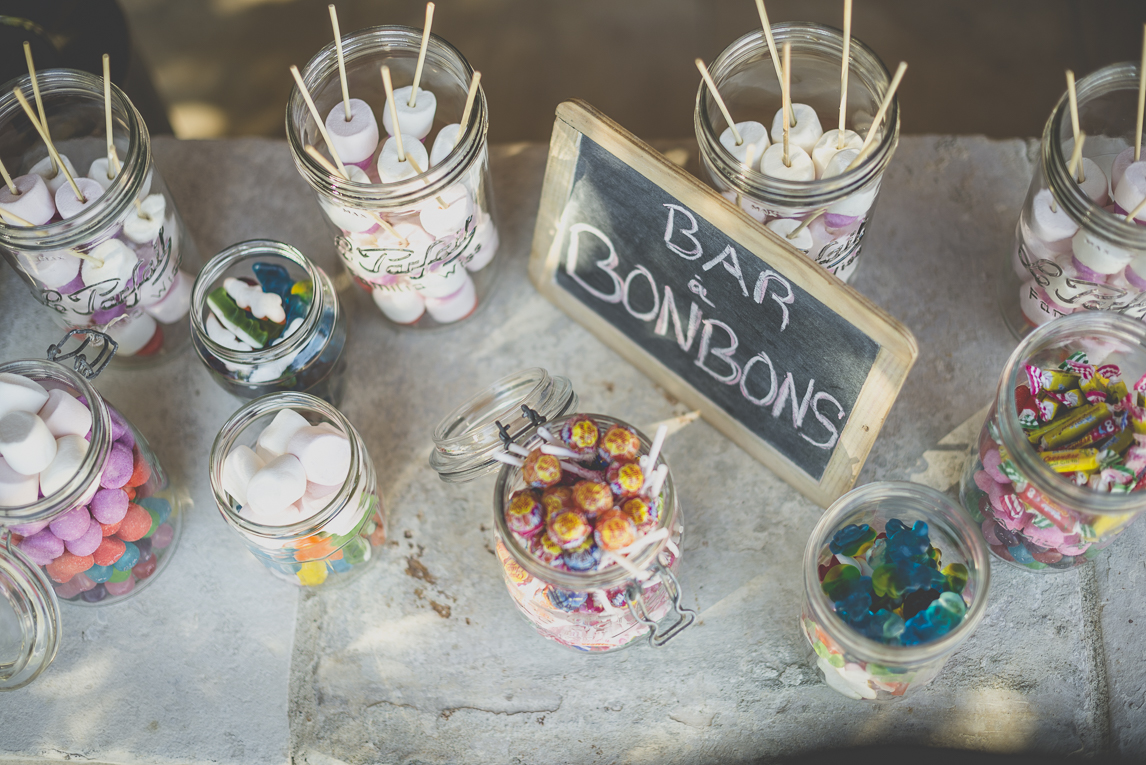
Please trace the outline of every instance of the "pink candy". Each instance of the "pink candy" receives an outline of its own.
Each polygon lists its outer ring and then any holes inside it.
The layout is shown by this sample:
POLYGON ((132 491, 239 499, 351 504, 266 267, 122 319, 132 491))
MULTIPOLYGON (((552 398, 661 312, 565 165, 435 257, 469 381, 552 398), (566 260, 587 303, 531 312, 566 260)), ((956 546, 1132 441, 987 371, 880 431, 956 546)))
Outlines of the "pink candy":
POLYGON ((49 527, 54 535, 65 542, 78 539, 86 533, 91 523, 91 517, 86 507, 77 507, 50 522, 49 527))
POLYGON ((124 486, 130 480, 133 470, 133 458, 132 449, 121 442, 116 442, 113 446, 104 467, 100 483, 104 488, 113 489, 118 489, 124 486))
POLYGON ((23 539, 19 546, 21 551, 39 565, 46 565, 64 553, 65 543, 49 530, 45 529, 23 539))
POLYGON ((114 524, 122 520, 128 509, 129 500, 126 492, 121 489, 102 489, 96 492, 90 504, 90 511, 92 515, 100 524, 114 524))
POLYGON ((81 557, 91 555, 99 546, 103 540, 102 529, 98 523, 90 523, 88 529, 82 536, 77 539, 66 541, 67 550, 74 555, 81 557))

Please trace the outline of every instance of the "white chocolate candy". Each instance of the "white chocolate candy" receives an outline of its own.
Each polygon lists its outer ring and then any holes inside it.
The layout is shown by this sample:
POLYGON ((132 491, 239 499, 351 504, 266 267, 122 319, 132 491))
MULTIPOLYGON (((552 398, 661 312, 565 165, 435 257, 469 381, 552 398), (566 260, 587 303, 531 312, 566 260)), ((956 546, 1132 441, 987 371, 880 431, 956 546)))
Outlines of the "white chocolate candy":
POLYGON ((735 124, 743 142, 739 145, 736 144, 736 139, 732 132, 731 128, 726 128, 719 137, 720 144, 739 162, 743 164, 747 162, 747 156, 750 146, 753 159, 752 164, 757 165, 764 152, 769 146, 768 132, 763 124, 753 121, 746 121, 735 124))
MULTIPOLYGON (((397 109, 399 124, 403 138, 409 137, 419 141, 427 136, 431 129, 436 111, 436 96, 431 92, 419 87, 415 107, 408 106, 412 85, 394 89, 394 99, 397 109)), ((383 107, 383 124, 388 134, 394 134, 390 105, 387 101, 383 107)), ((428 165, 419 163, 424 170, 428 165)))
POLYGON ((131 211, 123 224, 124 234, 132 241, 138 244, 146 244, 155 240, 164 224, 164 217, 166 209, 166 200, 162 194, 152 194, 141 201, 139 209, 131 211))
POLYGON ((47 468, 42 471, 39 476, 40 489, 47 498, 64 487, 79 470, 90 446, 89 442, 81 436, 75 435, 67 435, 55 440, 55 456, 47 468))
POLYGON ((417 321, 425 312, 425 299, 417 292, 413 290, 388 290, 376 287, 372 291, 373 300, 378 307, 389 320, 398 324, 411 324, 417 321))
MULTIPOLYGON (((297 457, 291 454, 282 454, 269 461, 251 477, 247 487, 247 495, 248 503, 255 512, 273 519, 278 518, 304 495, 306 488, 306 474, 302 464, 297 457)), ((290 522, 288 514, 288 519, 283 519, 273 525, 283 525, 290 522)))
POLYGON ((8 413, 0 419, 0 454, 12 469, 24 475, 35 475, 46 469, 56 455, 56 440, 41 419, 35 413, 17 410, 8 413))
POLYGON ((499 244, 499 234, 489 215, 481 212, 479 220, 471 239, 463 252, 462 258, 468 271, 475 272, 479 271, 488 265, 496 254, 499 244))
POLYGON ((244 342, 222 325, 213 313, 209 313, 205 322, 206 331, 209 338, 220 346, 233 350, 246 352, 254 350, 253 346, 244 342))
POLYGON ((345 481, 350 469, 351 457, 351 449, 350 442, 346 435, 327 422, 312 426, 308 426, 298 429, 290 439, 287 446, 287 453, 292 454, 298 458, 304 468, 307 482, 331 486, 341 485, 345 481))
POLYGON ((1110 201, 1107 178, 1097 163, 1087 158, 1083 158, 1081 163, 1085 180, 1079 186, 1081 191, 1099 206, 1106 206, 1110 201))
MULTIPOLYGON (((0 209, 11 213, 35 225, 44 225, 55 216, 56 210, 53 195, 45 183, 42 177, 36 174, 28 174, 12 179, 20 195, 14 197, 6 184, 0 184, 0 209)), ((5 225, 18 226, 25 225, 10 219, 4 219, 5 225)))
POLYGON ((49 393, 45 388, 35 381, 21 375, 12 373, 0 373, 0 418, 13 411, 38 412, 49 399, 49 393))
POLYGON ((146 313, 159 322, 165 324, 174 324, 183 320, 190 311, 192 290, 194 279, 181 270, 176 272, 175 277, 163 296, 156 302, 151 303, 145 302, 143 298, 145 293, 150 297, 153 291, 147 290, 141 290, 141 303, 146 313))
POLYGON ((71 185, 66 183, 55 191, 54 197, 56 209, 65 221, 78 215, 84 210, 95 204, 103 193, 103 189, 96 181, 81 177, 74 180, 84 198, 82 202, 76 195, 71 185))
POLYGON ((66 435, 84 436, 90 431, 93 419, 90 410, 66 391, 59 389, 54 389, 48 392, 48 400, 39 410, 38 415, 54 438, 59 438, 66 435))
POLYGON ((474 213, 473 200, 463 185, 456 184, 447 188, 424 203, 419 217, 422 228, 433 237, 441 237, 463 230, 474 213), (447 206, 443 208, 440 202, 445 202, 447 206))
POLYGON ((1084 230, 1079 230, 1072 239, 1073 256, 1084 266, 1100 274, 1113 274, 1120 271, 1134 259, 1136 253, 1112 244, 1090 234, 1084 230))
POLYGON ((109 170, 109 163, 107 157, 100 157, 93 161, 87 173, 86 177, 97 182, 105 191, 112 185, 118 173, 109 170))
POLYGON ((435 166, 442 162, 453 150, 455 146, 455 140, 461 128, 460 123, 455 123, 444 126, 440 129, 434 141, 429 157, 431 166, 435 166))
POLYGON ((39 479, 37 475, 26 476, 12 469, 3 458, 0 458, 0 507, 15 507, 34 503, 38 499, 39 479))
POLYGON ((816 143, 811 152, 811 156, 816 169, 817 178, 825 177, 825 170, 829 162, 838 152, 846 150, 858 150, 862 147, 863 139, 853 131, 845 129, 844 134, 844 145, 842 149, 838 148, 839 142, 839 129, 833 129, 824 133, 816 143))
POLYGON ((110 295, 119 290, 132 276, 138 263, 138 257, 134 251, 119 239, 109 239, 96 246, 90 254, 94 260, 84 260, 79 271, 86 286, 90 286, 98 284, 102 286, 100 293, 110 295))
MULTIPOLYGON (((1134 210, 1146 197, 1146 160, 1129 164, 1114 191, 1114 201, 1128 213, 1134 210)), ((1135 221, 1146 221, 1146 209, 1136 216, 1135 221)))
POLYGON ((258 319, 267 319, 276 323, 285 323, 285 310, 283 309, 281 296, 276 293, 263 291, 261 286, 249 284, 236 278, 226 278, 223 283, 224 290, 235 302, 238 307, 246 309, 258 319))
POLYGON ((291 409, 284 409, 279 411, 268 426, 260 433, 256 445, 256 451, 263 460, 269 461, 286 453, 289 440, 298 430, 311 424, 303 416, 291 409))
POLYGON ((782 143, 775 143, 765 151, 761 161, 760 169, 763 174, 783 180, 800 181, 815 181, 815 169, 811 158, 806 151, 792 144, 789 149, 789 165, 785 165, 783 161, 783 148, 782 143))
POLYGON ((381 183, 392 183, 414 177, 418 174, 414 169, 414 164, 424 172, 429 166, 429 161, 426 150, 420 141, 403 133, 402 138, 402 146, 408 158, 413 158, 414 162, 400 160, 397 151, 397 140, 393 137, 386 139, 379 154, 377 162, 377 169, 381 183))
MULTIPOLYGON (((45 156, 30 168, 29 173, 39 175, 43 178, 49 190, 53 195, 62 185, 68 185, 65 174, 57 169, 53 176, 53 163, 49 156, 45 156)), ((75 179, 79 175, 69 158, 65 155, 60 155, 61 161, 75 179)))
POLYGON ((119 344, 118 353, 127 356, 134 355, 148 345, 158 329, 156 322, 151 316, 144 312, 134 316, 125 316, 111 324, 105 330, 109 336, 119 344))
POLYGON ((379 140, 379 131, 375 116, 369 105, 365 101, 352 97, 349 101, 351 112, 351 121, 346 121, 344 104, 340 100, 326 117, 325 125, 335 150, 344 164, 358 163, 371 158, 379 140))
POLYGON ((241 506, 247 506, 247 490, 253 476, 266 465, 265 461, 246 445, 239 445, 230 451, 224 461, 221 479, 222 488, 241 506))
POLYGON ((81 265, 81 259, 65 251, 54 251, 43 253, 17 253, 19 259, 29 275, 41 283, 44 287, 55 289, 68 284, 74 280, 79 273, 81 265))
MULTIPOLYGON (((796 124, 789 129, 789 145, 798 146, 810 155, 816 144, 823 134, 823 130, 817 114, 813 108, 805 104, 791 103, 791 110, 796 124)), ((771 136, 773 144, 783 144, 783 109, 777 111, 774 117, 771 129, 771 136)))
POLYGON ((1117 187, 1126 169, 1134 160, 1134 150, 1133 146, 1129 146, 1118 154, 1112 164, 1110 179, 1110 186, 1111 190, 1117 187))
POLYGON ((426 309, 434 320, 443 324, 452 323, 462 319, 469 315, 476 306, 476 291, 473 281, 467 277, 464 285, 457 293, 441 298, 426 298, 426 309))
POLYGON ((767 223, 766 227, 778 235, 782 240, 805 253, 809 252, 813 245, 813 236, 808 227, 804 227, 795 237, 790 238, 789 235, 802 225, 802 221, 789 218, 778 218, 767 223))
POLYGON ((1042 189, 1036 193, 1030 208, 1030 214, 1027 218, 1027 223, 1033 235, 1047 243, 1057 242, 1074 236, 1078 229, 1078 225, 1073 220, 1054 199, 1049 189, 1042 189))

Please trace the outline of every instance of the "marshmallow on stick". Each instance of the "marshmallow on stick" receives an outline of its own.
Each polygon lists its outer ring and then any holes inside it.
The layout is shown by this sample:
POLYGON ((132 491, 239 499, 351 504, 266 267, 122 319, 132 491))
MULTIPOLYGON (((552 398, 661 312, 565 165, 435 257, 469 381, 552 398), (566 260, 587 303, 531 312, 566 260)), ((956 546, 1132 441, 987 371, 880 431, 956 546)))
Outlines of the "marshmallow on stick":
POLYGON ((375 116, 368 104, 364 100, 350 98, 349 94, 342 40, 335 6, 328 5, 334 36, 342 95, 341 110, 336 104, 327 115, 325 125, 329 135, 344 163, 359 163, 371 158, 379 140, 379 131, 375 116))
POLYGON ((400 131, 420 141, 431 131, 436 110, 436 97, 432 92, 421 89, 420 85, 433 19, 434 3, 430 2, 426 7, 426 17, 420 49, 412 85, 388 91, 387 96, 390 108, 383 113, 383 125, 389 134, 397 136, 400 131))

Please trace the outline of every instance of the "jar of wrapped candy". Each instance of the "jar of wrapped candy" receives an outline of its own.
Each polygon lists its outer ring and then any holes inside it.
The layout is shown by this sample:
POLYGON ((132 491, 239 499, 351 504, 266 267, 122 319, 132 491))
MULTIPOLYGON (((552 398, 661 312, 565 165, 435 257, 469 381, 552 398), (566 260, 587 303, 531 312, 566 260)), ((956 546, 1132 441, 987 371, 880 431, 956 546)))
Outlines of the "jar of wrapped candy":
POLYGON ((709 67, 711 76, 735 123, 735 131, 727 124, 708 85, 700 83, 693 119, 702 162, 715 189, 833 274, 847 282, 857 265, 864 235, 884 172, 897 146, 899 131, 898 101, 893 98, 880 124, 871 124, 891 80, 880 58, 859 40, 851 40, 844 131, 823 128, 839 122, 843 37, 838 30, 812 23, 779 23, 771 25, 776 46, 791 45, 791 111, 787 163, 784 159, 782 87, 762 29, 745 35, 726 48, 709 67), (864 156, 859 154, 869 130, 879 131, 864 156))
POLYGON ((812 649, 810 656, 827 685, 851 699, 893 700, 914 692, 933 680, 950 656, 972 633, 985 614, 990 579, 989 558, 977 526, 958 505, 941 493, 916 483, 878 482, 856 488, 836 501, 824 514, 809 538, 803 560, 805 595, 800 621, 802 631, 812 649))
POLYGON ((995 556, 1029 570, 1050 571, 1070 569, 1094 557, 1146 509, 1146 447, 1139 443, 1146 429, 1146 324, 1113 312, 1081 312, 1051 321, 1029 334, 1013 352, 1000 377, 996 398, 980 434, 977 453, 970 459, 961 482, 961 501, 981 525, 981 531, 995 556))
POLYGON ((346 320, 328 275, 294 247, 271 240, 254 240, 231 245, 209 261, 193 284, 191 322, 193 343, 197 354, 224 388, 247 399, 282 390, 306 391, 332 402, 341 397, 340 373, 345 365, 342 354, 346 339, 346 320))
POLYGON ((417 66, 422 31, 406 27, 388 26, 363 29, 343 39, 348 99, 344 101, 334 43, 324 47, 307 65, 301 77, 323 119, 329 146, 298 88, 293 89, 286 116, 288 138, 296 166, 317 195, 343 263, 360 286, 369 291, 382 313, 395 324, 424 328, 451 324, 470 316, 487 295, 495 280, 491 263, 500 243, 493 210, 487 143, 488 116, 485 95, 479 87, 468 111, 466 105, 473 69, 453 46, 436 36, 430 36, 424 66, 417 66), (384 66, 390 71, 395 97, 391 106, 379 70, 384 66), (416 68, 422 71, 417 91, 412 91, 416 68))
POLYGON ((494 531, 496 550, 510 596, 527 621, 544 637, 578 651, 603 653, 625 647, 643 638, 659 648, 692 623, 696 614, 683 606, 677 578, 683 523, 669 468, 660 455, 665 433, 663 426, 652 441, 626 422, 605 415, 573 413, 577 399, 569 381, 534 367, 501 379, 453 411, 436 426, 431 464, 445 482, 464 482, 499 469, 494 494, 494 531))
POLYGON ((1146 318, 1146 157, 1136 150, 1134 134, 1138 110, 1138 66, 1127 63, 1102 68, 1076 83, 1080 139, 1076 140, 1068 94, 1063 95, 1045 125, 1037 167, 1017 224, 1014 244, 999 282, 999 300, 1007 325, 1019 337, 1057 317, 1085 310, 1113 311, 1138 319, 1146 318))
POLYGON ((338 586, 358 577, 377 556, 386 540, 386 515, 377 489, 375 469, 359 433, 337 409, 311 394, 291 392, 269 394, 244 405, 223 425, 211 449, 209 477, 217 506, 227 524, 239 534, 255 557, 275 575, 295 585, 312 588, 338 586))
POLYGON ((74 70, 48 70, 37 74, 42 110, 37 113, 31 80, 26 76, 14 82, 30 109, 26 111, 10 89, 0 95, 0 159, 15 178, 0 187, 0 251, 63 328, 95 328, 118 342, 116 364, 136 365, 175 353, 188 338, 187 317, 198 255, 162 178, 154 166, 147 127, 133 105, 117 87, 110 85, 112 141, 108 143, 103 81, 98 77, 74 70), (32 124, 45 115, 52 150, 32 124))

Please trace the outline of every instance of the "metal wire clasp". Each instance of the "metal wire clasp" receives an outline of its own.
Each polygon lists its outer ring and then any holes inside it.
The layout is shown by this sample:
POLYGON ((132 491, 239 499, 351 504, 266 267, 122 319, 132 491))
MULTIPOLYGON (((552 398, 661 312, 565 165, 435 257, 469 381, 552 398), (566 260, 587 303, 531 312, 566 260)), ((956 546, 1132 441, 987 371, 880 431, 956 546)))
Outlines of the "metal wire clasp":
POLYGON ((641 584, 635 581, 630 581, 626 588, 627 607, 634 618, 649 628, 649 644, 656 649, 662 647, 681 632, 693 624, 697 616, 696 612, 682 605, 680 585, 674 574, 657 557, 652 564, 657 576, 666 588, 671 600, 673 610, 678 617, 675 623, 663 629, 651 618, 644 600, 641 584))
POLYGON ((89 380, 93 379, 104 370, 118 349, 118 343, 104 333, 89 329, 71 329, 61 341, 50 345, 47 351, 47 360, 59 362, 74 358, 73 368, 79 374, 89 380), (74 350, 64 354, 63 347, 71 337, 84 335, 81 344, 74 350), (94 358, 90 361, 82 354, 94 340, 100 349, 94 358))

